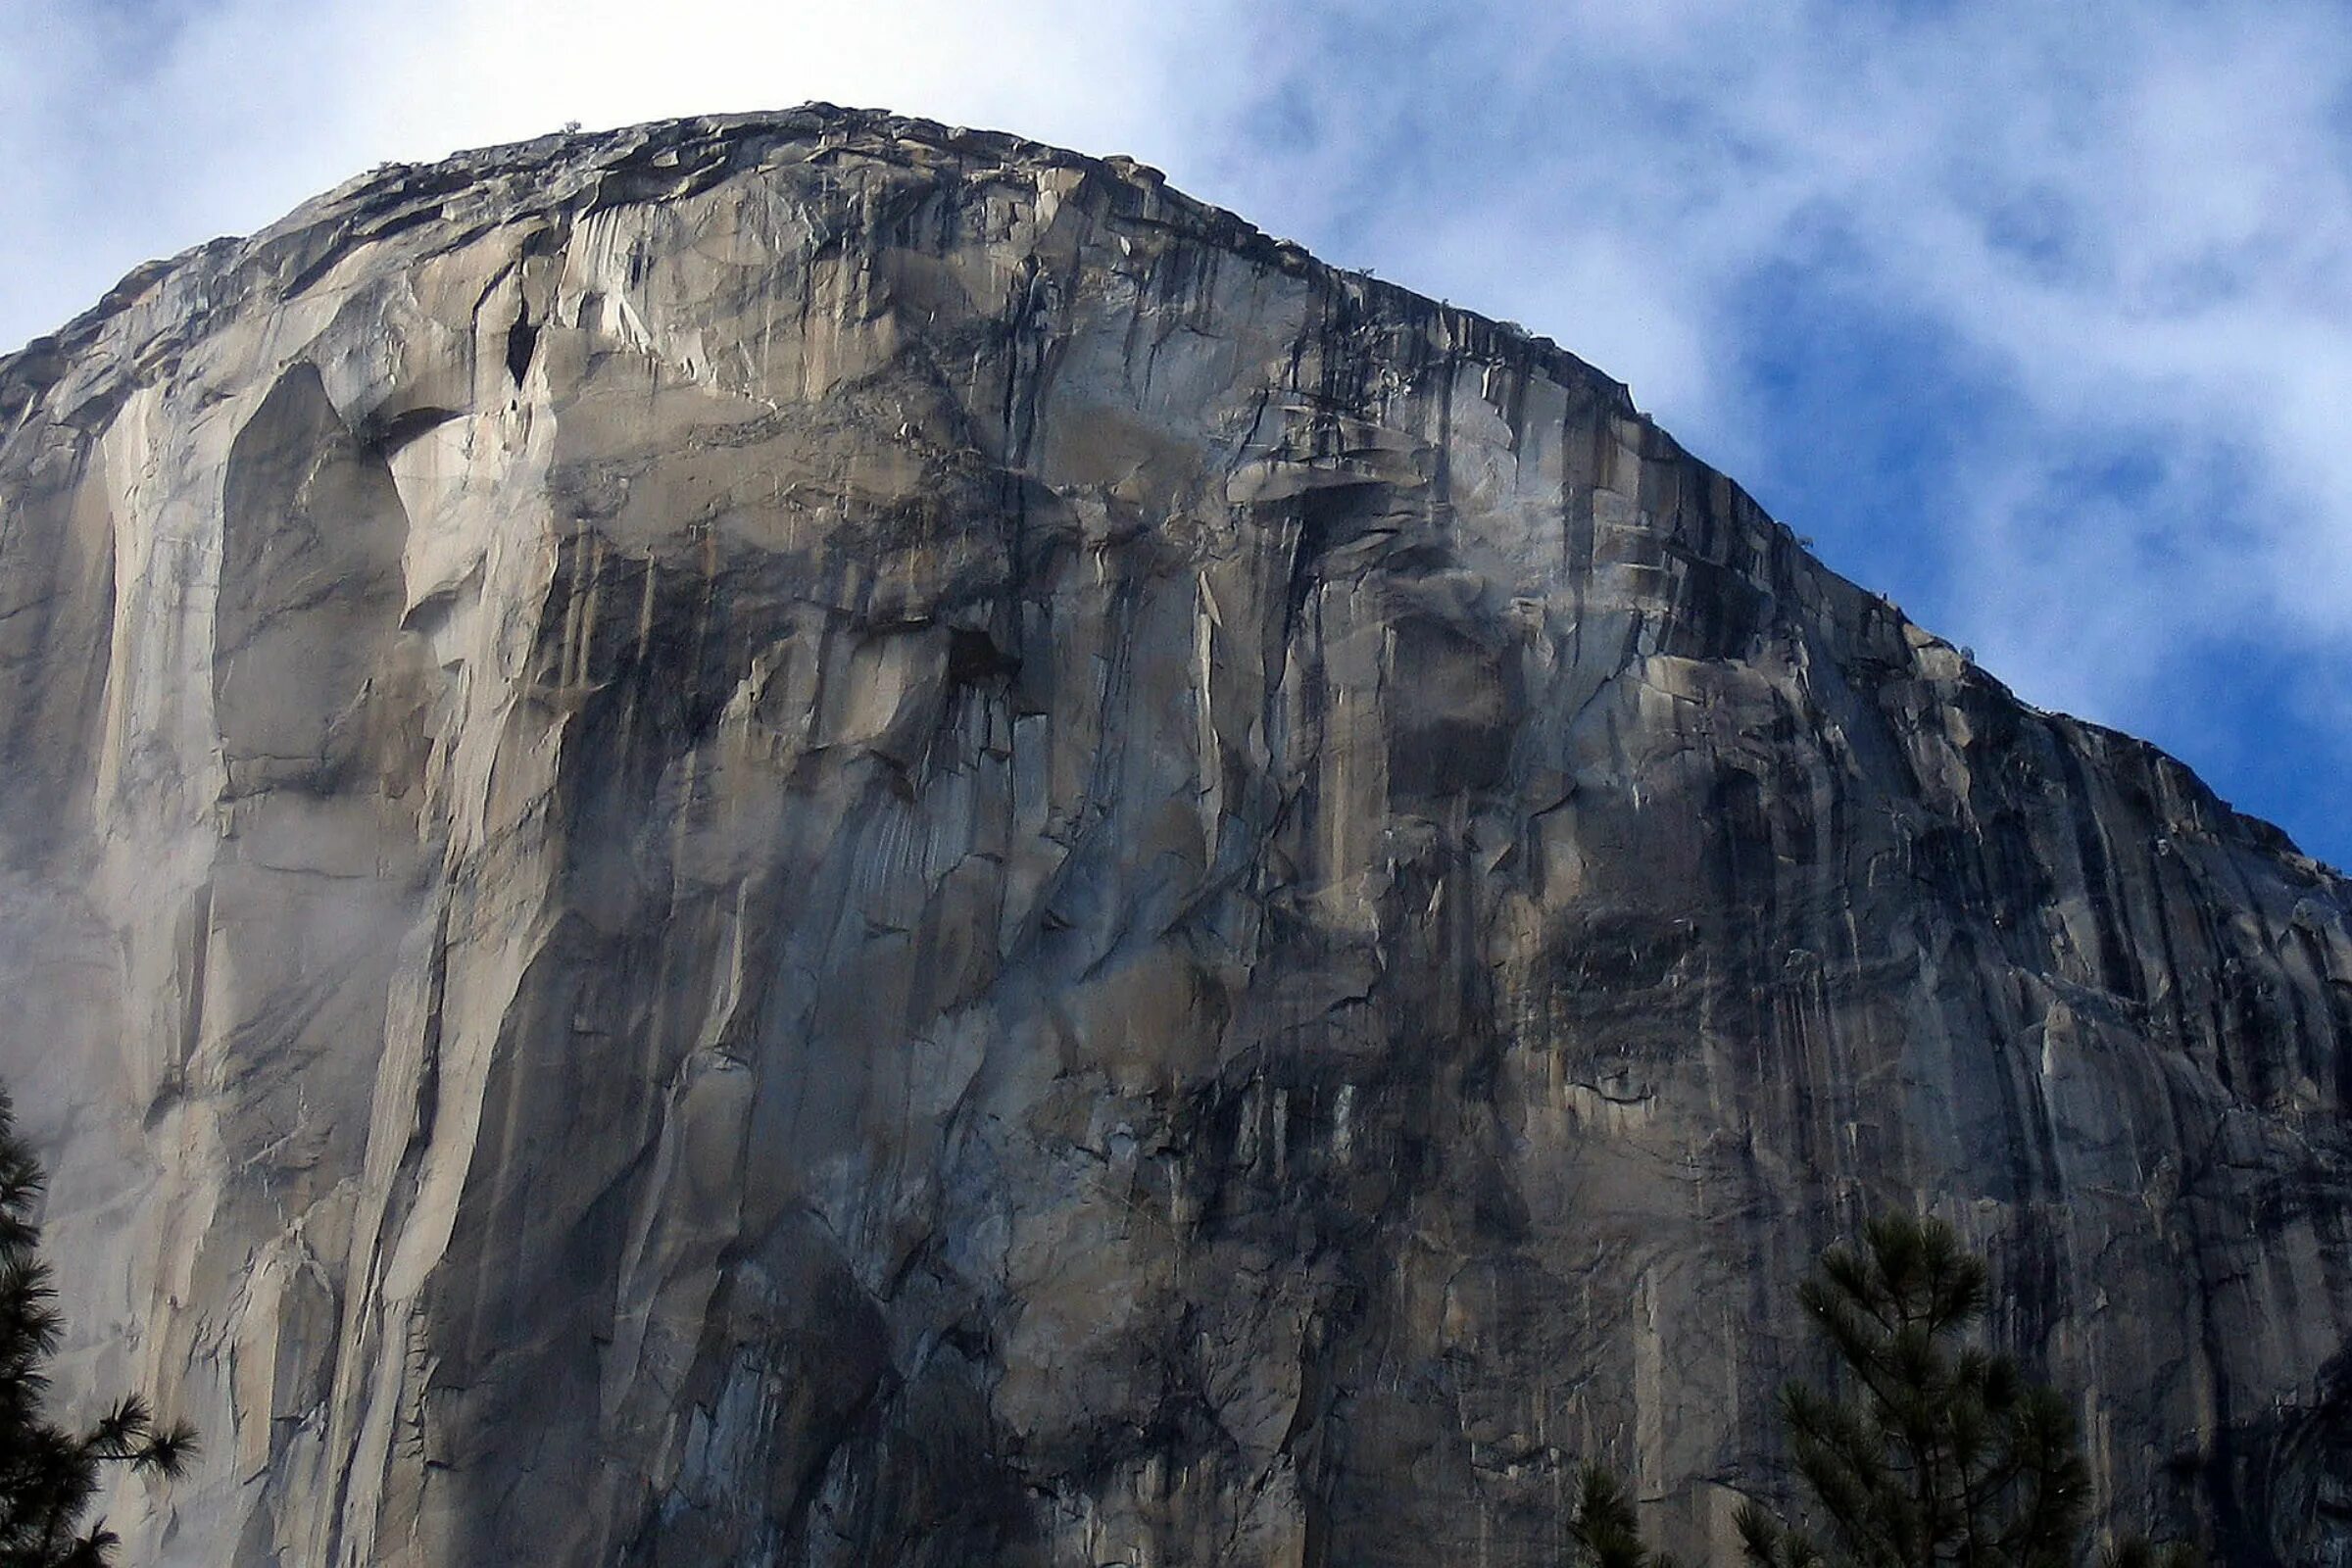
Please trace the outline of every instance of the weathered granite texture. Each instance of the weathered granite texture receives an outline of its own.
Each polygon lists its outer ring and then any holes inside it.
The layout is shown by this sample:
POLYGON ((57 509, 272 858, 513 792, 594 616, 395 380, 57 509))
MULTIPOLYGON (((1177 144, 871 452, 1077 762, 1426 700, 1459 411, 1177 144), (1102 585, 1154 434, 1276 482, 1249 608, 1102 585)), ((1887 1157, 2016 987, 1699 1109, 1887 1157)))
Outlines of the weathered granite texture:
POLYGON ((195 1479, 116 1501, 135 1561, 203 1564, 1530 1565, 1556 1561, 1563 1486, 1585 1454, 1628 1468, 1677 1543, 1722 1541, 1739 1489, 1771 1489, 1772 1388, 1812 1364, 1788 1294, 1819 1246, 1876 1204, 1925 1202, 1991 1250, 2014 1292, 1998 1332, 2072 1387, 2127 1517, 2180 1486, 2239 1562, 2351 1562, 2352 893, 2145 744, 2032 709, 1885 601, 1842 580, 1636 412, 1622 388, 1541 339, 1321 265, 1127 165, 880 115, 814 110, 542 141, 362 177, 265 232, 144 270, 60 335, 0 363, 2 1072, 57 1163, 50 1225, 75 1331, 65 1387, 149 1385, 210 1440, 195 1479))

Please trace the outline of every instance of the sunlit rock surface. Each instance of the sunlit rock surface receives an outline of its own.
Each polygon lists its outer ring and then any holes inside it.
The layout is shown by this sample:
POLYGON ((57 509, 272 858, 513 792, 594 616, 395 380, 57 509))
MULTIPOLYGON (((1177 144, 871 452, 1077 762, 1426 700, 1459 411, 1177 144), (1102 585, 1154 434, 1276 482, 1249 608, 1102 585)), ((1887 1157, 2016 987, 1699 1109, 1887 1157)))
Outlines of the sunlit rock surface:
POLYGON ((1815 1368, 1789 1294, 1817 1249, 1877 1205, 1923 1204, 1958 1223, 2012 1284, 1996 1332, 2072 1389, 2123 1518, 2180 1491, 2239 1562, 2350 1560, 2352 895, 2145 744, 2023 706, 1956 650, 1836 574, 1634 410, 1623 388, 1542 340, 1314 262, 1134 167, 911 121, 809 110, 543 141, 363 177, 263 233, 141 270, 90 315, 0 366, 0 731, 5 1073, 56 1168, 49 1231, 73 1321, 62 1391, 150 1387, 207 1438, 197 1475, 114 1501, 133 1561, 201 1564, 1534 1565, 1554 1563, 1575 1462, 1625 1468, 1675 1544, 1723 1543, 1739 1495, 1775 1488, 1774 1386, 1815 1368))

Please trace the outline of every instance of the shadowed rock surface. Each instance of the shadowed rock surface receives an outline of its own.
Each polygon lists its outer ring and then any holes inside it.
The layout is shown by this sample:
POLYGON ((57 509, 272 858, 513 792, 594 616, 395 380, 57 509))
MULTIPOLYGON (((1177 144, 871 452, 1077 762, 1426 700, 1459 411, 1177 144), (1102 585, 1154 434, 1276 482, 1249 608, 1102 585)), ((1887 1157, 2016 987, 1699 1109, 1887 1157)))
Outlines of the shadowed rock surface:
POLYGON ((1773 1388, 1817 1368, 1789 1296, 1819 1248, 1881 1204, 1923 1204, 1956 1222, 2008 1282, 1997 1336, 2071 1390, 2122 1518, 2202 1524, 2239 1563, 2352 1563, 2352 889, 2144 743, 2031 708, 1885 601, 1844 581, 1635 411, 1624 389, 1543 340, 1319 264, 1129 165, 880 115, 812 110, 544 140, 362 177, 262 233, 143 270, 61 334, 0 362, 0 924, 1 1069, 56 1165, 49 1230, 72 1319, 62 1389, 149 1387, 206 1436, 195 1478, 115 1500, 133 1561, 200 1564, 1535 1565, 1554 1563, 1577 1459, 1625 1468, 1677 1545, 1723 1544, 1740 1494, 1776 1488, 1773 1388))

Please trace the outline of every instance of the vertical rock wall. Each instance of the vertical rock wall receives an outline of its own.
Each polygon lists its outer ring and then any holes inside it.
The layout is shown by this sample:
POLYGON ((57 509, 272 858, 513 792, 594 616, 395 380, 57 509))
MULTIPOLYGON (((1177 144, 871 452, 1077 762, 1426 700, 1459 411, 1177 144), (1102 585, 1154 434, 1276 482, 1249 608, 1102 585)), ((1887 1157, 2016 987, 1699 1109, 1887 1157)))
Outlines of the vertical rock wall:
POLYGON ((2075 1389, 2113 1505, 2134 1520, 2181 1490, 2237 1562, 2350 1560, 2352 891, 2144 744, 2025 707, 1955 650, 1839 577, 1635 412, 1622 389, 1543 341, 1316 263, 1124 165, 883 116, 812 111, 545 141, 361 178, 261 234, 143 270, 64 333, 0 363, 0 1067, 57 1166, 49 1232, 74 1319, 64 1388, 151 1386, 209 1440, 198 1475, 167 1493, 133 1482, 113 1509, 143 1563, 1044 1564, 1550 1564, 1576 1460, 1624 1467, 1680 1544, 1723 1542, 1739 1495, 1775 1487, 1771 1389, 1812 1365, 1788 1295, 1819 1247, 1878 1205, 1925 1204, 1989 1250, 2009 1286, 1997 1335, 2075 1389))

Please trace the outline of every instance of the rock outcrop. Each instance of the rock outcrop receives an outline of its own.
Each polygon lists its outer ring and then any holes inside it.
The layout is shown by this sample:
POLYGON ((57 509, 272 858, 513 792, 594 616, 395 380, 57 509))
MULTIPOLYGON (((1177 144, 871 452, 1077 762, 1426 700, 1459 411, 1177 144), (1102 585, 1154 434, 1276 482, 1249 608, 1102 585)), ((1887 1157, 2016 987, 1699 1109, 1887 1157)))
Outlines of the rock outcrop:
POLYGON ((73 1321, 61 1389, 147 1386, 208 1439, 196 1476, 115 1499, 135 1561, 203 1564, 1540 1565, 1558 1560, 1564 1491, 1586 1455, 1627 1469, 1675 1543, 1722 1542, 1739 1495, 1775 1488, 1773 1388, 1814 1365, 1789 1294, 1818 1249, 1880 1204, 1927 1205, 1990 1252, 2008 1286, 1996 1334, 2073 1389, 2118 1515, 2209 1528, 2236 1562, 2352 1562, 2352 889, 2143 743, 2023 705, 1959 652, 1846 581, 1635 411, 1624 389, 1542 339, 1319 264, 1126 164, 885 116, 821 109, 545 140, 361 177, 263 233, 143 270, 65 331, 0 363, 2 1075, 56 1164, 49 1228, 73 1321))

